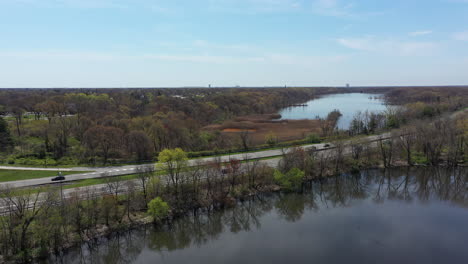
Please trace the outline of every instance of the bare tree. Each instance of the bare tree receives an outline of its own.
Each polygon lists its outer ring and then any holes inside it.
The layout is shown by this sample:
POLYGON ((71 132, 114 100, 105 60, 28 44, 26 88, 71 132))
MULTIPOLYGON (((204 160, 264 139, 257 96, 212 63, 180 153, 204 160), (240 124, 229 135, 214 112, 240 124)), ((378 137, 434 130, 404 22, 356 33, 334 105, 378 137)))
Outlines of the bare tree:
POLYGON ((407 164, 409 165, 413 165, 412 158, 411 159, 412 154, 412 150, 416 141, 416 132, 414 128, 415 127, 406 127, 399 131, 400 135, 398 137, 398 144, 404 151, 406 155, 407 164))
POLYGON ((111 176, 108 172, 104 172, 100 174, 102 175, 101 176, 105 182, 107 190, 108 193, 114 196, 114 197, 117 201, 119 193, 121 192, 124 185, 124 184, 120 176, 111 176))
POLYGON ((243 147, 245 151, 249 150, 250 140, 250 132, 247 130, 242 130, 239 134, 241 141, 243 147))
POLYGON ((335 162, 334 170, 335 174, 338 174, 341 170, 344 164, 345 144, 343 141, 337 141, 333 143, 334 148, 333 149, 333 154, 334 164, 335 162))
POLYGON ((135 202, 135 182, 133 181, 128 181, 126 182, 125 183, 125 194, 126 192, 125 199, 125 210, 124 212, 126 213, 127 217, 131 222, 132 220, 131 215, 130 213, 133 209, 135 202))
POLYGON ((359 140, 351 140, 349 144, 349 146, 351 149, 351 153, 354 160, 359 160, 364 149, 364 146, 363 146, 365 143, 359 140))
POLYGON ((379 138, 378 142, 383 163, 384 167, 387 168, 391 166, 393 162, 393 150, 394 152, 393 145, 394 141, 393 137, 389 138, 390 139, 385 139, 381 136, 379 136, 379 138))
POLYGON ((35 220, 39 214, 47 210, 53 205, 58 203, 58 197, 57 192, 50 190, 41 193, 39 190, 33 189, 27 189, 21 192, 17 192, 9 186, 0 187, 0 200, 2 201, 1 205, 8 216, 6 223, 9 243, 14 254, 22 252, 25 260, 29 259, 31 237, 28 235, 30 230, 31 225, 35 220))
POLYGON ((153 164, 150 164, 146 165, 140 166, 136 168, 136 173, 140 183, 143 193, 144 202, 146 208, 148 201, 148 186, 151 179, 155 174, 155 167, 153 164))

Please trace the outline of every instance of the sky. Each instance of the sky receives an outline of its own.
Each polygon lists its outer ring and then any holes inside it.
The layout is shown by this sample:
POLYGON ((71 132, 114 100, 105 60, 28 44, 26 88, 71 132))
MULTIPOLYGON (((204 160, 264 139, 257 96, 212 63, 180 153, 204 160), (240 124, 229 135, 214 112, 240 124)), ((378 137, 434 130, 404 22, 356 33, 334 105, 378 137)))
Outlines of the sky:
POLYGON ((228 0, 0 0, 0 87, 145 87, 228 86, 344 86, 347 82, 352 86, 411 85, 468 85, 468 0, 228 0))

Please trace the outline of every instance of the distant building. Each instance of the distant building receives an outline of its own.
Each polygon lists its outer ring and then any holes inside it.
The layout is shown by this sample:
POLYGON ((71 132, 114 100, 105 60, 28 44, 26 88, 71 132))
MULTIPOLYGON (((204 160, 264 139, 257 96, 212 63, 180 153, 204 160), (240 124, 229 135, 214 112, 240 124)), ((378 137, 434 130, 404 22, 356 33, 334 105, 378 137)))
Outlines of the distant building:
POLYGON ((346 88, 349 88, 350 86, 350 84, 348 82, 346 85, 346 88))

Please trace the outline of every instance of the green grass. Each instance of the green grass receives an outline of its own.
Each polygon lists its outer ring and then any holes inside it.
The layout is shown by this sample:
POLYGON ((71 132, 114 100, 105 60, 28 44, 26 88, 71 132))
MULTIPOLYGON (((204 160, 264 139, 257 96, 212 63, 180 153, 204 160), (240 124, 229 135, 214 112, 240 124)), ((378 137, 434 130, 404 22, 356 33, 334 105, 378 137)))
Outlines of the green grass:
MULTIPOLYGON (((54 177, 58 175, 56 171, 43 171, 15 170, 6 170, 0 169, 0 182, 5 182, 23 180, 34 179, 50 177, 54 177)), ((85 173, 87 172, 73 171, 67 172, 69 171, 65 172, 62 172, 62 175, 67 175, 85 173)))
POLYGON ((35 168, 43 168, 58 169, 56 170, 62 169, 78 167, 89 167, 91 166, 80 164, 70 164, 56 165, 52 165, 48 164, 48 166, 44 166, 44 164, 36 165, 20 164, 22 163, 16 164, 0 163, 0 166, 12 167, 16 167, 35 168))
MULTIPOLYGON (((70 184, 63 185, 63 189, 69 189, 83 187, 95 185, 104 184, 106 183, 106 179, 100 178, 91 178, 93 179, 88 179, 76 181, 70 184)), ((119 176, 119 179, 125 181, 136 179, 138 176, 135 174, 130 174, 132 175, 127 175, 119 176)), ((111 178, 116 178, 116 176, 115 176, 111 178)))

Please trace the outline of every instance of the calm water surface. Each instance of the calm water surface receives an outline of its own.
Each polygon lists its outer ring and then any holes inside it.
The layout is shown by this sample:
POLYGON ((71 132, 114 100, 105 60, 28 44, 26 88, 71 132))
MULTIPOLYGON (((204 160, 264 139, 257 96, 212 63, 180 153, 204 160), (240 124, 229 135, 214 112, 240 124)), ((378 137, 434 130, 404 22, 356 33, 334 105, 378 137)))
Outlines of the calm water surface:
POLYGON ((377 94, 355 93, 348 93, 346 94, 339 94, 327 95, 307 102, 305 107, 291 107, 283 109, 280 113, 282 115, 282 119, 313 119, 317 116, 324 118, 326 118, 329 112, 333 111, 335 109, 339 109, 343 115, 340 119, 337 125, 339 129, 348 129, 351 122, 355 114, 360 111, 363 112, 367 111, 372 112, 379 112, 384 111, 386 107, 381 99, 376 99, 374 98, 382 96, 377 94))
POLYGON ((150 226, 110 237, 94 244, 86 244, 50 261, 57 263, 271 263, 439 263, 468 264, 468 211, 467 170, 418 169, 414 170, 374 170, 355 175, 347 175, 311 184, 303 194, 274 194, 258 197, 239 204, 236 208, 213 213, 181 218, 168 227, 156 228, 150 226))

